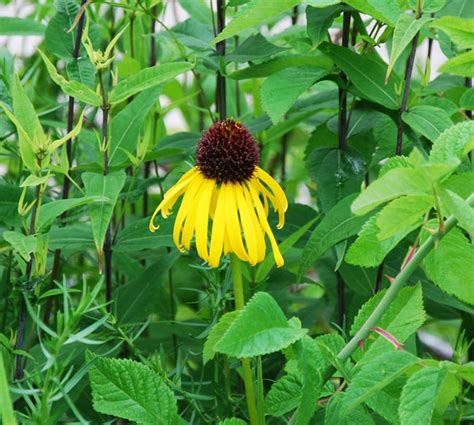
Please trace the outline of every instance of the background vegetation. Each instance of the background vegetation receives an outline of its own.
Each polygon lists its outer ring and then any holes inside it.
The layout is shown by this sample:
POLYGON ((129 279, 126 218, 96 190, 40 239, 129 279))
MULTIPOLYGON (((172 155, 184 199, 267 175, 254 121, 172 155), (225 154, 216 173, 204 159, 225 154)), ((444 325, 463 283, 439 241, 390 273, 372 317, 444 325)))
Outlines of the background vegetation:
POLYGON ((123 419, 139 424, 212 423, 441 424, 473 421, 474 247, 474 175, 471 151, 474 147, 474 125, 471 120, 474 103, 474 8, 470 0, 248 0, 110 1, 49 0, 30 3, 22 17, 0 17, 0 35, 25 37, 26 44, 41 37, 31 55, 14 55, 7 49, 0 49, 0 410, 3 423, 123 423, 123 419), (255 268, 243 264, 246 308, 235 314, 230 263, 226 258, 218 269, 208 268, 193 251, 181 256, 172 243, 173 219, 161 220, 157 233, 148 232, 149 216, 164 194, 194 162, 194 151, 202 131, 226 115, 242 122, 258 138, 262 166, 280 181, 290 202, 284 229, 276 232, 286 266, 276 270, 271 254, 255 268), (254 394, 245 396, 239 357, 251 358, 254 394), (439 47, 447 59, 439 69, 432 69, 431 56, 439 47), (169 27, 163 18, 177 12, 177 23, 169 27))

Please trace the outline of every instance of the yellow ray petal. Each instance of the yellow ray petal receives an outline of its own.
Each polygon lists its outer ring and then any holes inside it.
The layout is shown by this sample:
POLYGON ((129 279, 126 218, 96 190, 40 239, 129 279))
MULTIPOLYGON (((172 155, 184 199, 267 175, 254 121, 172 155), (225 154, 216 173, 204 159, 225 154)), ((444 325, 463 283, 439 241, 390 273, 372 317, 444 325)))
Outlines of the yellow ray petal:
POLYGON ((228 208, 227 212, 228 216, 227 219, 226 232, 229 239, 230 247, 231 251, 235 253, 241 260, 248 261, 249 256, 243 244, 241 227, 238 215, 238 210, 235 186, 235 184, 232 183, 227 185, 226 192, 227 196, 226 201, 228 208))
POLYGON ((274 257, 277 267, 280 267, 284 265, 284 261, 275 238, 266 218, 263 206, 260 199, 258 195, 258 190, 255 185, 249 184, 248 186, 253 199, 254 204, 261 224, 269 238, 271 244, 274 257))
POLYGON ((204 181, 203 177, 198 174, 194 180, 190 183, 185 193, 184 197, 177 215, 175 221, 173 231, 173 239, 176 246, 183 253, 185 250, 181 243, 180 238, 181 231, 183 227, 184 222, 191 209, 192 204, 196 201, 196 197, 204 181))
POLYGON ((277 226, 279 228, 283 227, 284 223, 284 212, 286 212, 288 205, 287 199, 282 189, 276 181, 267 173, 262 169, 260 167, 256 167, 256 173, 259 179, 261 179, 270 189, 273 193, 275 198, 275 204, 274 204, 278 211, 279 217, 279 222, 277 226))
POLYGON ((209 213, 211 200, 216 184, 215 180, 206 179, 204 183, 198 201, 197 199, 198 207, 196 214, 196 246, 199 256, 206 261, 208 261, 209 257, 207 242, 208 240, 208 231, 209 213))
POLYGON ((217 193, 215 211, 213 222, 211 238, 209 258, 209 266, 214 267, 218 267, 222 253, 225 238, 226 220, 227 213, 226 215, 227 206, 226 201, 227 195, 226 197, 227 184, 222 182, 220 189, 216 190, 217 193))
POLYGON ((255 239, 257 244, 257 251, 258 253, 257 258, 257 262, 260 262, 264 260, 266 252, 265 236, 265 232, 262 227, 260 223, 254 208, 253 207, 253 200, 248 188, 243 183, 243 189, 245 198, 248 205, 249 205, 250 215, 252 219, 254 230, 255 239))
POLYGON ((257 242, 255 236, 255 231, 251 215, 251 210, 253 207, 251 204, 249 205, 244 196, 243 187, 239 184, 234 186, 238 207, 243 229, 244 233, 245 242, 247 247, 249 258, 249 263, 253 266, 257 264, 258 256, 258 251, 257 242))
POLYGON ((201 176, 202 180, 202 183, 194 198, 195 200, 191 204, 183 227, 182 234, 181 244, 186 250, 190 250, 190 244, 193 237, 196 225, 196 220, 197 212, 199 204, 199 200, 203 192, 206 180, 201 176))

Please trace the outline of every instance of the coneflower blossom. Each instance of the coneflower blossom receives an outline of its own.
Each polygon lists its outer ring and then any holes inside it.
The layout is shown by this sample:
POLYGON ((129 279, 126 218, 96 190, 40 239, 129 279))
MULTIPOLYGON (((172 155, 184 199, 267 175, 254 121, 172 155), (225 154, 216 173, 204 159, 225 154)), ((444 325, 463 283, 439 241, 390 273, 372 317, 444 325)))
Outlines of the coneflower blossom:
POLYGON ((281 187, 270 175, 258 166, 260 158, 258 145, 249 131, 237 121, 225 120, 214 123, 202 136, 197 146, 196 165, 182 176, 176 184, 166 192, 162 201, 156 209, 151 219, 149 227, 152 232, 159 228, 153 222, 158 213, 167 218, 178 198, 184 195, 174 223, 173 238, 175 244, 182 253, 189 249, 194 235, 198 255, 212 267, 217 267, 223 254, 233 253, 242 260, 254 265, 262 261, 266 254, 265 235, 270 242, 276 264, 280 268, 284 261, 268 221, 269 202, 273 205, 279 217, 277 228, 282 228, 284 224, 284 215, 288 205, 286 197, 281 187), (213 226, 208 234, 210 220, 213 226))

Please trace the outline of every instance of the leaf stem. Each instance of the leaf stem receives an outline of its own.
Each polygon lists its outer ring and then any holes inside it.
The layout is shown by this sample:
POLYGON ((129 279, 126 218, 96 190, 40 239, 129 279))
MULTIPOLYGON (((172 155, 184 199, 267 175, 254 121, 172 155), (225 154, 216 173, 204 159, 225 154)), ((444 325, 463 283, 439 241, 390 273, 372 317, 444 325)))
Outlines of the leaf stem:
MULTIPOLYGON (((250 359, 246 358, 242 358, 241 360, 243 372, 243 377, 250 423, 252 425, 258 425, 259 423, 255 399, 255 394, 252 373, 250 363, 250 359)), ((233 254, 231 254, 231 266, 233 278, 233 283, 235 306, 235 311, 243 309, 245 302, 243 288, 243 284, 240 259, 233 254)))
MULTIPOLYGON (((226 99, 226 82, 225 75, 224 77, 219 69, 216 73, 216 111, 219 115, 219 118, 222 120, 226 119, 227 114, 226 99)), ((225 0, 217 0, 217 33, 222 32, 225 26, 225 0)), ((219 41, 216 46, 216 51, 220 59, 224 57, 226 49, 226 40, 219 41)))

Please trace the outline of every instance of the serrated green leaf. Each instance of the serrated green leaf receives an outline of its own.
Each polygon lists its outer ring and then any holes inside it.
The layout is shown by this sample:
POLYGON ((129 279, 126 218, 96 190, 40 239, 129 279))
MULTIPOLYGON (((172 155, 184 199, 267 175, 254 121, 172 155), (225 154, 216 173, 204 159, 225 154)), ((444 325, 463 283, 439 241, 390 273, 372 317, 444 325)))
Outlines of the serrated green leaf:
POLYGON ((453 16, 444 16, 433 21, 430 25, 431 27, 440 29, 445 32, 454 43, 461 49, 469 49, 474 47, 474 19, 470 19, 453 16))
POLYGON ((419 32, 429 19, 423 17, 418 19, 413 15, 409 15, 401 14, 396 23, 393 35, 391 52, 386 77, 387 80, 395 64, 403 52, 418 32, 419 32))
POLYGON ((374 425, 375 423, 373 417, 374 415, 362 406, 357 407, 349 412, 346 412, 343 408, 346 402, 346 396, 345 392, 341 392, 341 393, 334 395, 331 399, 325 411, 324 424, 327 425, 332 425, 336 424, 341 425, 374 425))
POLYGON ((287 49, 271 43, 259 33, 258 34, 249 37, 240 45, 236 49, 225 56, 225 61, 231 61, 240 63, 254 61, 260 61, 274 55, 282 52, 287 49))
POLYGON ((219 42, 237 34, 244 30, 261 24, 265 21, 271 18, 279 15, 289 10, 300 2, 297 0, 280 0, 276 2, 270 2, 266 0, 251 0, 240 9, 232 21, 227 24, 223 31, 214 38, 213 43, 219 42))
POLYGON ((442 132, 451 127, 453 123, 446 112, 443 109, 428 105, 420 105, 409 109, 409 111, 402 114, 402 120, 414 130, 433 142, 440 136, 442 132))
POLYGON ((93 406, 96 411, 133 421, 139 424, 154 425, 171 425, 177 423, 177 407, 174 395, 158 374, 143 364, 126 359, 115 359, 99 357, 95 357, 89 372, 93 398, 93 406))
POLYGON ((379 230, 377 237, 381 240, 389 238, 407 229, 413 229, 414 225, 420 222, 420 218, 424 216, 432 207, 434 203, 434 197, 431 195, 416 195, 412 196, 404 196, 394 200, 384 207, 377 217, 376 224, 379 230))
POLYGON ((327 71, 323 69, 309 68, 287 68, 270 76, 262 85, 261 92, 263 107, 275 124, 282 119, 300 95, 313 85, 318 80, 326 75, 327 71))
POLYGON ((214 347, 215 351, 234 357, 241 358, 247 358, 279 351, 294 343, 300 339, 307 333, 307 329, 298 329, 290 326, 281 309, 276 302, 269 294, 262 292, 258 292, 249 301, 239 315, 232 323, 227 331, 214 347))
POLYGON ((424 263, 424 269, 428 277, 438 286, 444 291, 470 304, 474 304, 474 291, 471 290, 474 286, 474 275, 472 272, 472 264, 474 264, 474 248, 458 228, 454 228, 439 242, 436 248, 425 257, 424 263))
POLYGON ((400 421, 400 425, 427 425, 431 424, 431 418, 434 412, 435 402, 442 384, 447 372, 447 368, 442 368, 426 367, 416 372, 409 378, 402 391, 400 399, 399 411, 400 421))
POLYGON ((86 196, 93 197, 98 197, 108 200, 94 203, 89 205, 89 210, 92 228, 97 251, 101 253, 108 225, 112 217, 114 207, 116 203, 121 190, 125 182, 125 173, 122 171, 117 171, 105 176, 101 174, 87 172, 82 174, 86 196))
POLYGON ((457 124, 443 132, 434 143, 429 158, 431 163, 440 163, 457 165, 467 153, 474 148, 474 121, 466 121, 457 124))
POLYGON ((390 109, 399 109, 399 98, 395 91, 395 86, 398 82, 392 73, 387 85, 385 82, 385 77, 387 69, 386 65, 376 58, 370 55, 360 55, 347 48, 324 42, 319 48, 328 55, 347 76, 357 89, 359 95, 367 99, 390 109))
POLYGON ((233 311, 224 314, 219 320, 212 328, 204 344, 203 351, 203 363, 205 364, 209 361, 213 359, 216 353, 215 348, 216 345, 224 335, 233 322, 239 315, 239 311, 233 311))
POLYGON ((454 57, 445 62, 438 70, 439 72, 458 75, 466 77, 474 77, 474 51, 471 50, 454 57))
POLYGON ((277 380, 271 387, 265 399, 265 412, 274 417, 279 417, 288 413, 297 408, 301 396, 303 384, 301 378, 296 374, 288 374, 277 380))
MULTIPOLYGON (((328 31, 337 15, 341 12, 342 8, 341 4, 336 4, 328 7, 318 6, 312 7, 308 5, 306 9, 307 29, 307 34, 315 46, 317 46, 323 41, 327 39, 328 31)), ((334 3, 341 3, 338 0, 334 3)))
POLYGON ((350 208, 351 203, 355 199, 355 195, 350 195, 342 200, 328 212, 319 225, 315 228, 302 253, 299 268, 298 275, 300 279, 310 266, 315 262, 332 246, 356 234, 367 219, 365 216, 361 217, 355 216, 351 213, 350 208))
POLYGON ((465 200, 455 193, 449 190, 441 191, 441 197, 444 205, 449 209, 450 213, 457 219, 460 226, 462 227, 472 235, 474 235, 474 210, 465 200))
POLYGON ((194 64, 187 62, 171 62, 143 69, 137 73, 119 82, 111 91, 109 99, 110 104, 114 105, 121 102, 134 95, 142 91, 153 87, 172 79, 181 74, 192 69, 194 64))

